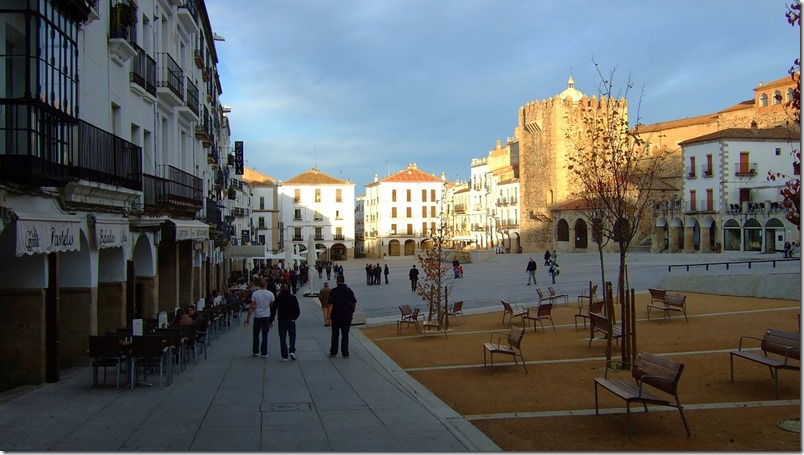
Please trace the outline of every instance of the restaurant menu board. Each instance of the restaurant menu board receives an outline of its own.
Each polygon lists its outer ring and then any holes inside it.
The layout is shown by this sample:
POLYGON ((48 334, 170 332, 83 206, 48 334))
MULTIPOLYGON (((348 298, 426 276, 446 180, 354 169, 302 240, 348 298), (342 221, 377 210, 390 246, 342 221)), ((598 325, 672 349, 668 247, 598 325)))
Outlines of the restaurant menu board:
POLYGON ((164 328, 168 326, 168 319, 167 314, 164 310, 158 314, 158 325, 160 328, 164 328))
POLYGON ((143 334, 143 320, 141 319, 133 319, 132 322, 132 335, 135 336, 142 336, 143 334))

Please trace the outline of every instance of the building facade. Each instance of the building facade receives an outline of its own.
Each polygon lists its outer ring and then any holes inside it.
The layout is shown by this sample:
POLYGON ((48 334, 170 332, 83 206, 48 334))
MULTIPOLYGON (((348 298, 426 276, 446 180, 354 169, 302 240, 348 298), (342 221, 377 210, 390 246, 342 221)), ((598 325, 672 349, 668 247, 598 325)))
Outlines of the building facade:
POLYGON ((442 196, 445 179, 444 174, 439 178, 420 170, 415 163, 411 163, 403 170, 382 179, 375 175, 375 181, 365 186, 364 240, 366 257, 371 258, 414 256, 417 250, 426 248, 432 244, 432 233, 440 227, 441 216, 444 211, 442 196))
POLYGON ((151 319, 178 306, 193 303, 221 285, 225 273, 222 247, 228 243, 231 232, 224 192, 236 171, 220 161, 221 151, 230 149, 228 127, 219 98, 221 91, 211 27, 203 1, 152 0, 99 2, 45 0, 5 4, 0 15, 0 34, 11 57, 0 60, 3 91, 0 96, 0 256, 8 271, 0 279, 0 310, 5 316, 0 326, 0 389, 58 380, 60 369, 86 364, 87 336, 130 326, 133 318, 151 319))

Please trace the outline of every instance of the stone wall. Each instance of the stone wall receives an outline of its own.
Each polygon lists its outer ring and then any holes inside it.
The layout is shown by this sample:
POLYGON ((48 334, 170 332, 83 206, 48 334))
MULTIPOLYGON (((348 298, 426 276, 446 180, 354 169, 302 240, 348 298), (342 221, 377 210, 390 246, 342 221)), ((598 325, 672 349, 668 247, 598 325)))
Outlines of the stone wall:
POLYGON ((665 276, 661 282, 660 288, 675 291, 722 295, 741 296, 774 299, 781 299, 797 301, 801 301, 801 273, 769 273, 767 274, 752 274, 724 275, 708 274, 693 276, 682 274, 665 276))
POLYGON ((0 320, 0 391, 5 391, 24 384, 39 384, 45 382, 45 336, 44 311, 45 293, 43 289, 35 290, 0 290, 0 303, 3 307, 3 316, 0 320))

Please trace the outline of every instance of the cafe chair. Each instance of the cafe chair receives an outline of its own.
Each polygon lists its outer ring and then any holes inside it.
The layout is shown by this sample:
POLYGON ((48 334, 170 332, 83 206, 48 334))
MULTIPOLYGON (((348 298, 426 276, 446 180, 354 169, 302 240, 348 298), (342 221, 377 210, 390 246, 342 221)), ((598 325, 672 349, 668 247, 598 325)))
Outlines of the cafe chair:
POLYGON ((124 360, 121 351, 120 339, 117 335, 111 336, 99 336, 91 335, 88 340, 89 348, 90 385, 90 389, 98 384, 98 369, 103 367, 104 375, 104 385, 107 381, 107 368, 116 368, 116 387, 120 388, 120 376, 122 364, 124 360))
POLYGON ((143 373, 143 379, 147 381, 147 373, 149 369, 159 369, 160 388, 164 386, 165 384, 169 347, 164 344, 162 335, 147 335, 145 336, 136 336, 132 337, 132 356, 133 362, 132 375, 130 387, 133 388, 137 381, 141 369, 143 373))

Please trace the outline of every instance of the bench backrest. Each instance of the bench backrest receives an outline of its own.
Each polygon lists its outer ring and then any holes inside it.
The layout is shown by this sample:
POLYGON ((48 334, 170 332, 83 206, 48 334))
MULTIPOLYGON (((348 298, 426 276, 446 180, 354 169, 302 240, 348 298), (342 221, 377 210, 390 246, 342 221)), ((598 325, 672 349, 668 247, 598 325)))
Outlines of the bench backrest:
POLYGON ((604 304, 605 306, 605 301, 601 300, 599 300, 590 304, 588 309, 589 313, 603 314, 604 304))
POLYGON ((686 295, 681 293, 673 292, 667 292, 663 300, 664 303, 669 306, 683 307, 686 299, 686 295))
POLYGON ((679 380, 684 368, 684 364, 641 351, 632 369, 632 376, 637 380, 650 385, 669 394, 676 395, 679 380))
POLYGON ((607 318, 602 315, 598 313, 590 312, 589 314, 590 318, 591 326, 596 329, 608 332, 612 331, 611 330, 611 323, 607 318))
POLYGON ((649 291, 652 299, 657 299, 662 300, 666 297, 667 291, 659 289, 655 289, 649 288, 649 291))
POLYGON ((540 304, 537 308, 537 316, 541 318, 542 317, 551 317, 551 312, 553 304, 540 304))
POLYGON ((521 328, 517 326, 511 326, 507 339, 508 342, 511 347, 520 350, 521 341, 523 337, 525 332, 524 327, 521 328))
POLYGON ((509 302, 505 300, 501 300, 501 304, 503 305, 505 312, 512 313, 513 313, 513 311, 511 306, 509 302))
POLYGON ((399 308, 401 312, 402 317, 407 317, 411 315, 412 313, 412 311, 409 305, 401 305, 403 306, 399 306, 399 308))
POLYGON ((769 328, 766 331, 762 341, 761 348, 764 351, 795 359, 800 360, 800 333, 786 332, 781 330, 769 328))

